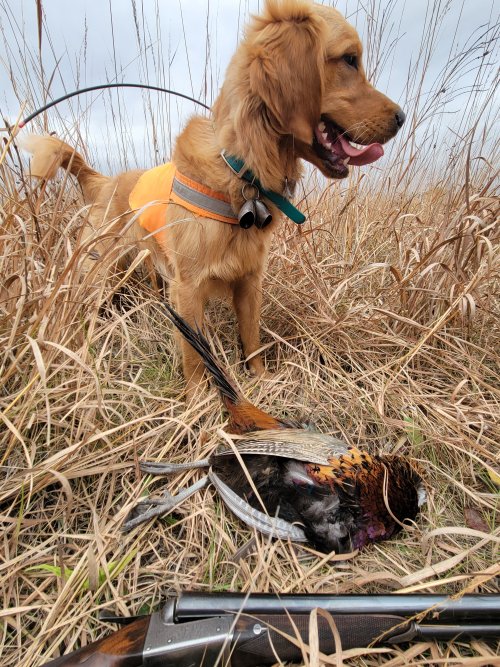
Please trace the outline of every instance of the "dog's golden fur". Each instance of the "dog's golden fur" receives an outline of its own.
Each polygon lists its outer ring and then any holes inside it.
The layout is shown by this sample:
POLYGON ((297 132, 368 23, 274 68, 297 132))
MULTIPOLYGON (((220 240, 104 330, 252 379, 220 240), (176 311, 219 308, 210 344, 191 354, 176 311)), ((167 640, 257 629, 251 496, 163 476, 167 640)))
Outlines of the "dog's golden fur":
MULTIPOLYGON (((314 144, 314 131, 321 119, 327 119, 346 132, 350 140, 366 145, 372 142, 384 143, 396 133, 400 124, 399 107, 368 83, 361 62, 361 45, 356 32, 335 9, 314 4, 307 0, 267 0, 262 15, 253 18, 227 70, 226 77, 210 118, 192 117, 178 138, 172 159, 181 173, 215 190, 229 195, 234 211, 238 212, 243 202, 241 181, 230 170, 220 156, 222 148, 242 159, 266 188, 282 193, 286 183, 293 185, 301 175, 301 158, 313 163, 327 178, 342 177, 314 144)), ((86 202, 92 203, 89 231, 102 229, 113 219, 117 220, 116 237, 150 250, 156 270, 169 279, 172 304, 180 315, 192 324, 201 322, 205 304, 213 295, 230 295, 236 312, 244 354, 248 357, 259 348, 259 321, 262 279, 273 231, 281 216, 269 201, 274 222, 265 229, 247 229, 195 216, 176 204, 169 204, 166 217, 166 247, 161 245, 136 222, 130 225, 129 194, 142 172, 127 172, 113 178, 97 173, 68 145, 52 137, 32 137, 27 143, 33 154, 32 173, 43 178, 52 177, 59 166, 67 168, 79 179, 86 202)), ((184 373, 190 391, 198 384, 203 373, 199 358, 185 341, 181 341, 184 373)), ((252 372, 260 375, 264 369, 260 355, 255 355, 247 362, 252 372)), ((106 242, 102 240, 95 247, 101 254, 106 251, 106 242)))

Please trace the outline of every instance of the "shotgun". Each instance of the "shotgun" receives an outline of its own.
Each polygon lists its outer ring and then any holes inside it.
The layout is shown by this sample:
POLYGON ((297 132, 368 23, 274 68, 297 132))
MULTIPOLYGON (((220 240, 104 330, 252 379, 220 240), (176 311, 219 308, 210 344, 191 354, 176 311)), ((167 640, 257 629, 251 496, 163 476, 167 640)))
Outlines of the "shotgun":
MULTIPOLYGON (((156 667, 249 667, 302 660, 301 650, 292 641, 300 638, 305 644, 309 644, 309 615, 315 609, 325 610, 331 615, 338 631, 343 649, 385 644, 399 644, 419 640, 462 640, 481 639, 491 641, 500 641, 500 594, 468 595, 455 599, 437 595, 340 595, 204 594, 185 592, 168 599, 161 610, 150 615, 123 619, 105 618, 124 624, 118 631, 77 651, 51 661, 44 667, 156 667)), ((331 654, 338 650, 328 621, 323 615, 317 615, 319 647, 322 654, 331 654)))

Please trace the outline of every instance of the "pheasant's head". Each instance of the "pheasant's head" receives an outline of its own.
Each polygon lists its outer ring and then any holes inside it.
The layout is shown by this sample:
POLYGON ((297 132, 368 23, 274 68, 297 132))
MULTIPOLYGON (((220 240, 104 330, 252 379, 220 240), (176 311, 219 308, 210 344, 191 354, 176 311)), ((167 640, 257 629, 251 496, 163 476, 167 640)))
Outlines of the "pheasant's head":
POLYGON ((336 550, 360 549, 370 543, 385 540, 399 532, 405 522, 414 520, 418 514, 419 508, 425 501, 425 491, 421 477, 415 468, 405 458, 398 456, 372 456, 353 448, 346 454, 331 462, 330 466, 308 465, 308 474, 321 488, 329 487, 331 493, 338 496, 338 504, 334 515, 329 517, 329 523, 334 525, 338 534, 345 534, 341 544, 336 545, 336 550))
POLYGON ((361 476, 358 481, 359 488, 360 518, 358 529, 351 537, 353 548, 361 548, 369 543, 388 539, 401 530, 405 522, 416 520, 420 505, 425 501, 425 491, 421 477, 412 465, 402 457, 396 456, 375 457, 374 465, 361 476))

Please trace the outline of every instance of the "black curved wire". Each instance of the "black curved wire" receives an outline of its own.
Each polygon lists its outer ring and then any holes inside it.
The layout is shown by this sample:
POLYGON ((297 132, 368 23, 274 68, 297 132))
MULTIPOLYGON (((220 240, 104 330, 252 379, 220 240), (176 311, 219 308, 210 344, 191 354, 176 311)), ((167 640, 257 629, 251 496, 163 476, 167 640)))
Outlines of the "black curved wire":
POLYGON ((77 95, 98 90, 110 88, 142 88, 170 94, 180 97, 197 104, 210 111, 210 107, 198 100, 182 93, 160 87, 145 84, 125 83, 108 83, 89 87, 77 90, 60 97, 43 106, 36 110, 21 121, 18 126, 21 128, 41 113, 47 110, 61 102, 77 95))

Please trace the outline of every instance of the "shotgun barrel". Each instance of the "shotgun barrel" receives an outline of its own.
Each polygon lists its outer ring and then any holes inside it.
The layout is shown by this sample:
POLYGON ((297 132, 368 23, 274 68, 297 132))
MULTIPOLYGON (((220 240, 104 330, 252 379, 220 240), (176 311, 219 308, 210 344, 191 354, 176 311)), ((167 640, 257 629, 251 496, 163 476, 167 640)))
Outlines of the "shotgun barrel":
POLYGON ((352 614, 389 614, 410 617, 427 611, 440 620, 469 620, 488 619, 496 616, 497 623, 500 619, 500 594, 466 595, 456 599, 442 595, 397 595, 368 595, 290 594, 283 595, 265 594, 213 593, 181 592, 176 599, 175 610, 175 617, 178 622, 210 617, 221 613, 222 609, 225 613, 237 613, 243 611, 248 614, 271 613, 283 613, 286 609, 288 613, 307 614, 317 607, 335 615, 352 614))

